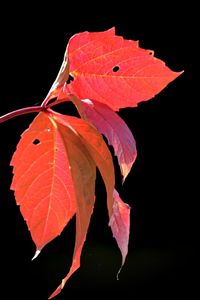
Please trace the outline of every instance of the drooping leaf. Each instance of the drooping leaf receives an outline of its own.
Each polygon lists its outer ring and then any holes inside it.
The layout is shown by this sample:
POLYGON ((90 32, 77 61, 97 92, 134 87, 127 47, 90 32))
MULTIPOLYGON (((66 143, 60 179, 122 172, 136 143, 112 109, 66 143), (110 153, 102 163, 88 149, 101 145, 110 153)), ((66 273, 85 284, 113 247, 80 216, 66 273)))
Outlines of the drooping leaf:
POLYGON ((113 197, 113 192, 115 183, 115 179, 113 162, 112 157, 108 148, 102 137, 95 128, 91 124, 84 120, 78 118, 67 116, 67 117, 60 114, 54 114, 54 118, 57 123, 59 122, 65 126, 70 125, 79 135, 82 139, 90 154, 98 168, 101 174, 105 184, 107 193, 107 201, 109 214, 110 218, 112 216, 113 202, 114 202, 113 197))
MULTIPOLYGON (((62 97, 67 98, 73 102, 82 118, 87 120, 93 124, 97 129, 101 133, 107 138, 108 142, 114 149, 115 155, 117 156, 122 175, 124 181, 130 171, 133 164, 135 160, 137 155, 136 144, 135 140, 130 130, 124 121, 109 107, 105 104, 96 101, 92 101, 88 99, 80 100, 76 96, 68 94, 64 88, 65 93, 66 94, 62 93, 62 97)), ((62 102, 62 98, 58 98, 58 104, 61 99, 62 102)))
POLYGON ((70 163, 60 134, 54 121, 45 113, 40 113, 34 120, 30 126, 23 134, 12 159, 11 163, 14 175, 11 187, 14 190, 17 203, 20 207, 21 213, 26 221, 32 237, 39 251, 50 241, 60 234, 64 227, 75 213, 77 207, 74 184, 69 167, 70 163))
POLYGON ((65 146, 70 160, 73 179, 76 190, 77 198, 76 230, 76 239, 72 265, 66 277, 62 281, 58 287, 52 294, 49 298, 50 299, 56 296, 62 289, 69 278, 80 266, 80 258, 82 250, 83 245, 85 240, 88 228, 90 219, 93 209, 95 198, 95 188, 96 168, 95 164, 86 148, 79 138, 73 130, 70 131, 67 127, 63 125, 58 123, 58 128, 62 135, 65 146))
POLYGON ((131 132, 128 127, 122 119, 110 108, 106 105, 97 101, 83 100, 82 104, 84 108, 84 113, 87 119, 91 121, 96 127, 100 133, 104 134, 107 139, 109 144, 113 146, 116 157, 117 156, 122 175, 123 175, 123 182, 128 174, 136 158, 137 154, 136 145, 135 140, 131 132))
MULTIPOLYGON (((128 247, 130 228, 130 206, 122 201, 117 191, 115 190, 114 189, 113 196, 114 200, 113 211, 113 215, 111 216, 109 224, 112 230, 113 235, 115 238, 122 255, 122 267, 124 263, 128 252, 128 247)), ((121 269, 121 267, 118 273, 118 275, 121 269)))
POLYGON ((76 242, 72 265, 69 272, 62 282, 50 297, 51 299, 60 292, 69 278, 80 266, 80 256, 85 239, 89 222, 93 207, 94 199, 94 189, 92 194, 87 191, 90 186, 84 178, 89 176, 90 180, 95 178, 94 172, 90 168, 97 165, 101 173, 106 186, 108 206, 110 217, 112 214, 114 200, 113 196, 114 184, 114 173, 112 159, 111 155, 102 137, 93 126, 84 120, 73 117, 66 116, 53 112, 51 117, 54 119, 62 135, 68 155, 70 158, 72 172, 77 194, 77 213, 76 220, 77 224, 76 233, 76 242), (85 154, 87 154, 88 167, 84 159, 85 154), (71 135, 66 134, 68 129, 71 129, 71 135), (79 150, 81 155, 77 155, 79 150), (87 197, 88 193, 90 197, 87 197))
POLYGON ((76 211, 76 241, 72 265, 69 272, 53 295, 57 294, 64 285, 67 280, 80 265, 80 256, 87 232, 91 214, 93 210, 95 191, 95 170, 97 165, 105 182, 108 196, 108 206, 110 218, 113 212, 114 171, 111 155, 102 137, 94 127, 86 121, 74 117, 64 116, 49 110, 48 112, 39 114, 22 136, 12 160, 13 170, 14 175, 12 185, 17 201, 20 206, 21 212, 27 223, 33 239, 37 247, 37 251, 41 250, 43 246, 58 235, 69 220, 67 217, 72 209, 71 218, 76 211), (62 227, 58 222, 63 220, 62 227), (73 206, 70 206, 72 200, 73 206))
POLYGON ((152 51, 139 48, 138 42, 124 39, 120 36, 116 36, 114 30, 112 29, 108 31, 93 33, 85 32, 74 35, 70 40, 68 44, 68 55, 70 63, 70 74, 74 79, 67 87, 69 92, 81 99, 89 99, 98 101, 108 105, 114 110, 118 110, 124 107, 134 107, 141 101, 145 101, 150 99, 160 92, 163 88, 181 74, 181 72, 173 72, 159 59, 155 58, 152 51))

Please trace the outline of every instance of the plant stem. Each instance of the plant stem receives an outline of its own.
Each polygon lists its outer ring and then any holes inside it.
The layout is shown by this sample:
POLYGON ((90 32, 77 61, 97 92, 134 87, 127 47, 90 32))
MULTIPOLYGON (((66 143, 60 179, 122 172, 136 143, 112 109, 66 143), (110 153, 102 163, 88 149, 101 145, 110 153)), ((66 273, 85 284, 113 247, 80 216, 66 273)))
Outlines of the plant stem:
POLYGON ((51 103, 45 107, 41 106, 43 105, 37 106, 28 107, 16 110, 8 113, 2 116, 0 116, 0 123, 2 123, 8 120, 18 116, 26 114, 39 112, 43 110, 47 110, 47 109, 52 107, 58 104, 69 101, 69 98, 64 98, 57 101, 51 103))
POLYGON ((46 97, 43 101, 41 105, 41 107, 46 108, 48 103, 50 99, 49 98, 51 94, 51 88, 50 90, 46 97))
POLYGON ((21 115, 26 114, 37 112, 40 112, 43 108, 40 106, 31 106, 33 107, 28 107, 16 110, 6 114, 0 117, 0 123, 2 123, 8 120, 21 115))

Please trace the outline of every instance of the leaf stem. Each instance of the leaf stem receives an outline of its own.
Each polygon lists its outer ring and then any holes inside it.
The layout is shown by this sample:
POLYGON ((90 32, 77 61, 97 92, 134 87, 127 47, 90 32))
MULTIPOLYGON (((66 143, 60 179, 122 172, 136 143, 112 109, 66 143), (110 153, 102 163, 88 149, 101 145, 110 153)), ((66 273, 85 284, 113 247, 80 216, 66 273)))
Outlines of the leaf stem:
POLYGON ((46 108, 49 101, 50 101, 49 97, 50 99, 51 92, 51 88, 50 90, 46 97, 43 101, 41 105, 42 108, 46 108))
POLYGON ((0 123, 2 123, 8 120, 21 115, 37 112, 39 112, 44 108, 41 106, 31 106, 33 107, 28 107, 16 110, 8 113, 0 117, 0 123))
POLYGON ((47 105, 48 106, 43 106, 44 100, 43 103, 39 106, 37 106, 27 107, 10 112, 2 116, 0 116, 0 123, 2 123, 8 120, 18 116, 26 114, 39 112, 43 110, 47 110, 47 109, 52 107, 58 104, 69 101, 69 98, 64 98, 57 101, 56 101, 47 105))

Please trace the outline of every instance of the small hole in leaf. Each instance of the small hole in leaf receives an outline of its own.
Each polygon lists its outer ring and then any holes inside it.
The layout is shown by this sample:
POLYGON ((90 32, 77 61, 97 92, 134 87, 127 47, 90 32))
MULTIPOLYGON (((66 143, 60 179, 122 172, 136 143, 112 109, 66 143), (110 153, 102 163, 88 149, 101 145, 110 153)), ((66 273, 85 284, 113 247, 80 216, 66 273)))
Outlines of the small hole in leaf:
POLYGON ((69 84, 74 81, 74 77, 73 76, 69 74, 68 81, 67 79, 67 84, 69 84))
POLYGON ((113 66, 113 72, 115 72, 119 71, 119 66, 115 66, 114 68, 113 66))
POLYGON ((40 144, 40 140, 39 139, 35 139, 33 142, 34 145, 36 145, 40 144))

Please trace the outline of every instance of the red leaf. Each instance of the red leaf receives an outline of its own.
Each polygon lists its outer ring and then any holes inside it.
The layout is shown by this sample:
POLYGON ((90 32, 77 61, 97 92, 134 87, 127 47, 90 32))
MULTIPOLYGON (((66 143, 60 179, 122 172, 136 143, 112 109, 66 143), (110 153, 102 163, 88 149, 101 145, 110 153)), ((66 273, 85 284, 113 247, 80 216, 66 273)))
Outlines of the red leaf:
POLYGON ((62 282, 50 297, 51 299, 58 294, 64 286, 69 277, 80 267, 80 256, 85 239, 94 202, 94 185, 95 175, 91 168, 93 168, 97 165, 101 173, 106 185, 108 196, 108 204, 110 212, 112 215, 114 180, 114 174, 112 160, 110 153, 101 135, 97 132, 95 128, 85 121, 74 117, 64 116, 60 114, 53 112, 51 116, 55 121, 61 134, 65 144, 71 165, 72 174, 77 195, 76 237, 76 241, 72 265, 69 272, 62 282), (71 129, 71 135, 67 133, 68 129, 71 129))
POLYGON ((61 102, 64 96, 73 102, 82 118, 91 122, 97 129, 100 133, 104 134, 107 139, 109 144, 113 146, 116 157, 117 156, 123 178, 123 182, 128 174, 135 160, 137 155, 136 144, 135 140, 130 130, 124 121, 110 108, 105 104, 96 101, 92 101, 88 99, 82 100, 82 101, 75 96, 67 93, 65 86, 63 90, 62 97, 57 99, 57 103, 61 102))
POLYGON ((82 99, 86 98, 104 103, 111 107, 114 111, 124 107, 135 107, 140 101, 144 101, 150 99, 160 92, 165 86, 181 74, 181 72, 173 72, 159 59, 155 58, 150 50, 145 50, 138 47, 138 42, 130 40, 126 40, 119 36, 116 36, 113 29, 108 31, 93 33, 85 32, 74 35, 70 40, 68 46, 68 53, 70 64, 70 73, 74 80, 68 86, 68 92, 73 94, 82 99))
POLYGON ((87 148, 93 160, 99 169, 105 184, 107 193, 107 201, 108 205, 109 215, 111 218, 113 206, 113 192, 115 183, 115 179, 113 162, 111 154, 102 137, 98 132, 91 124, 84 120, 73 117, 67 116, 67 117, 60 114, 54 112, 54 117, 55 121, 61 123, 65 126, 71 126, 79 135, 81 137, 84 144, 87 148))
POLYGON ((52 298, 58 294, 64 286, 66 282, 69 278, 80 266, 80 258, 82 250, 83 245, 85 240, 91 216, 93 209, 95 198, 94 196, 95 192, 95 188, 96 168, 94 163, 89 153, 84 145, 81 141, 79 136, 77 136, 74 130, 66 128, 69 126, 68 120, 67 116, 65 122, 59 120, 58 114, 56 120, 64 142, 71 164, 71 169, 77 196, 77 203, 76 226, 76 239, 72 265, 66 277, 62 281, 62 282, 49 298, 52 298))
POLYGON ((83 139, 84 145, 87 146, 90 153, 93 159, 96 163, 101 173, 105 183, 107 186, 107 192, 112 191, 112 199, 110 203, 108 202, 108 208, 112 206, 110 210, 110 220, 109 224, 111 227, 114 236, 121 251, 123 260, 121 261, 123 266, 128 250, 129 231, 130 223, 130 207, 122 201, 117 192, 114 188, 114 176, 112 176, 112 171, 113 167, 112 163, 112 159, 108 150, 100 135, 97 140, 97 133, 88 123, 83 121, 83 120, 72 117, 66 117, 62 115, 58 115, 58 118, 54 115, 56 121, 61 123, 66 126, 68 121, 70 124, 83 139))
POLYGON ((15 195, 17 203, 20 207, 21 212, 28 225, 32 238, 36 245, 37 250, 41 250, 46 244, 60 234, 64 227, 72 217, 76 210, 75 189, 70 170, 69 168, 70 164, 61 136, 57 129, 56 123, 45 113, 40 113, 34 120, 30 126, 23 134, 11 162, 13 169, 14 176, 11 188, 15 191, 15 195))
MULTIPOLYGON (((117 224, 122 221, 126 213, 117 192, 113 194, 115 182, 113 164, 111 155, 102 137, 92 125, 86 121, 74 117, 64 116, 49 110, 47 113, 40 113, 34 120, 30 126, 23 134, 11 162, 14 174, 12 188, 15 192, 16 199, 20 207, 23 216, 26 221, 37 248, 36 254, 50 241, 59 234, 76 211, 76 240, 73 258, 72 265, 67 275, 51 297, 55 296, 64 286, 69 277, 80 267, 80 257, 86 236, 95 200, 95 190, 96 164, 101 173, 106 186, 107 194, 107 201, 110 220, 110 225, 123 257, 123 264, 127 253, 128 237, 128 232, 124 231, 124 227, 117 228, 117 224)), ((128 221, 126 216, 126 224, 123 226, 128 226, 128 221)))
MULTIPOLYGON (((118 270, 117 278, 125 261, 128 251, 129 234, 130 230, 130 209, 129 205, 123 202, 120 197, 117 191, 115 190, 114 189, 113 196, 114 201, 113 210, 113 214, 111 218, 110 219, 109 225, 111 228, 113 235, 117 242, 117 243, 122 255, 122 264, 119 271, 118 270)), ((62 281, 62 282, 57 288, 51 295, 49 298, 50 299, 58 295, 64 286, 66 282, 72 274, 80 265, 80 256, 81 248, 77 253, 78 258, 77 260, 73 260, 73 264, 68 274, 62 281)))
MULTIPOLYGON (((63 61, 57 76, 45 100, 47 102, 53 98, 58 97, 62 92, 62 88, 67 80, 68 80, 69 74, 69 69, 68 50, 68 46, 67 46, 63 61)), ((73 36, 75 37, 76 35, 79 40, 79 45, 80 47, 85 46, 85 44, 89 41, 94 41, 98 39, 99 37, 99 33, 94 32, 88 33, 90 32, 84 32, 80 34, 77 34, 73 36)), ((104 34, 105 36, 110 37, 108 36, 113 36, 115 32, 115 28, 111 28, 111 29, 106 31, 104 34)), ((77 50, 76 49, 76 44, 77 43, 73 44, 73 41, 71 41, 71 51, 77 50)))
MULTIPOLYGON (((113 195, 114 199, 113 212, 112 218, 111 216, 109 224, 110 225, 114 236, 117 242, 118 246, 121 251, 122 255, 122 267, 124 263, 128 252, 129 233, 130 231, 130 209, 129 205, 123 202, 120 197, 117 191, 115 190, 114 189, 113 195)), ((121 267, 118 273, 118 275, 121 269, 121 267)))
POLYGON ((94 124, 98 131, 105 135, 107 139, 109 144, 113 146, 116 157, 117 156, 121 171, 124 181, 128 174, 137 156, 136 145, 134 138, 131 132, 128 127, 122 119, 111 109, 106 105, 102 103, 96 102, 98 101, 83 100, 82 103, 84 110, 85 117, 94 124))
POLYGON ((125 261, 128 250, 130 223, 130 207, 122 201, 114 187, 115 181, 112 157, 99 131, 105 135, 109 143, 113 147, 119 163, 124 180, 129 172, 136 157, 136 148, 135 141, 129 129, 123 121, 114 111, 127 106, 135 106, 141 101, 145 101, 151 98, 159 92, 170 82, 182 73, 171 71, 163 62, 152 55, 152 51, 142 49, 138 47, 138 42, 127 40, 115 35, 115 31, 112 27, 109 31, 93 33, 86 32, 75 35, 70 40, 65 54, 63 63, 56 79, 42 105, 46 110, 38 115, 27 130, 23 134, 11 161, 14 175, 11 188, 15 191, 16 200, 29 229, 37 248, 36 255, 50 241, 59 235, 72 216, 76 213, 76 240, 71 268, 66 276, 50 298, 56 296, 61 290, 70 276, 80 267, 80 259, 95 201, 95 189, 96 165, 99 169, 106 187, 107 195, 107 204, 111 229, 122 255, 122 267, 125 261), (57 97, 56 103, 62 102, 67 99, 73 101, 83 119, 60 115, 50 110, 48 104, 51 99, 57 97), (69 74, 69 60, 70 62, 70 74, 73 78, 72 82, 66 84, 69 74))

